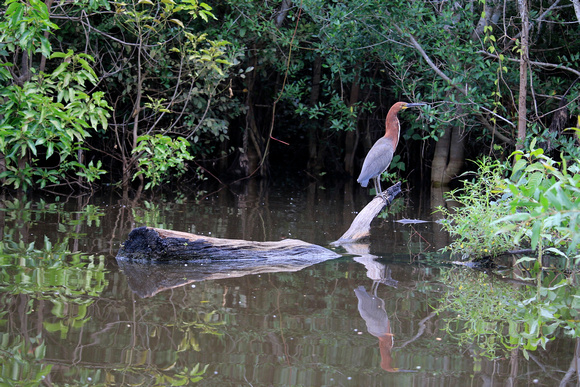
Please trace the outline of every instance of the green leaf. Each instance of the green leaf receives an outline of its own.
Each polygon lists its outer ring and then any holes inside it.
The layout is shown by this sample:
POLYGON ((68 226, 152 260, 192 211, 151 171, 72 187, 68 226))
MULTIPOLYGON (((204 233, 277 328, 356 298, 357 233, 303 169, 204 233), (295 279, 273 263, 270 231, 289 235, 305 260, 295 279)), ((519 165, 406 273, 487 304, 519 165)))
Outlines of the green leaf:
POLYGON ((539 240, 541 236, 543 221, 543 220, 539 219, 541 220, 536 220, 533 224, 532 230, 531 241, 531 247, 534 251, 535 250, 538 244, 539 240))
POLYGON ((169 21, 178 25, 182 28, 186 28, 185 27, 181 20, 175 19, 169 19, 169 21))

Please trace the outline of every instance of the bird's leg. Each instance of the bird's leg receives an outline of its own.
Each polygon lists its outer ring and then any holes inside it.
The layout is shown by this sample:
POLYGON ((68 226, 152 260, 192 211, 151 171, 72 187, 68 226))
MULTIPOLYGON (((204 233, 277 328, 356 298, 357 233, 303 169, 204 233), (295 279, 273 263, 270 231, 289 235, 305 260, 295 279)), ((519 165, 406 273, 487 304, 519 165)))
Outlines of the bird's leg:
POLYGON ((382 192, 381 183, 380 181, 381 175, 379 175, 374 179, 375 183, 376 196, 382 196, 382 192))
POLYGON ((382 191, 381 192, 380 179, 380 175, 378 176, 373 178, 373 180, 375 188, 375 196, 380 196, 382 191))
POLYGON ((383 195, 383 192, 381 186, 380 179, 380 175, 375 178, 374 179, 375 184, 376 196, 377 196, 381 197, 387 204, 388 200, 387 195, 383 195))

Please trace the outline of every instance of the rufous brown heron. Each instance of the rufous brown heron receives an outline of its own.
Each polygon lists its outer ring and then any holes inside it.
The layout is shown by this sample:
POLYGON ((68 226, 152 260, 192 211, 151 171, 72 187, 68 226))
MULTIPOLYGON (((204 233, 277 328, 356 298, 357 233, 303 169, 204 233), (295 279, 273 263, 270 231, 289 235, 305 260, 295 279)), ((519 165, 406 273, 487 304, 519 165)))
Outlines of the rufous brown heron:
POLYGON ((360 175, 357 180, 363 187, 367 187, 369 180, 373 179, 375 186, 376 196, 381 196, 382 191, 380 181, 381 175, 389 166, 392 160, 399 139, 400 131, 400 123, 397 115, 399 111, 412 107, 416 107, 426 105, 425 103, 418 103, 396 102, 390 109, 387 115, 385 125, 386 126, 385 135, 376 142, 372 147, 365 158, 360 175))

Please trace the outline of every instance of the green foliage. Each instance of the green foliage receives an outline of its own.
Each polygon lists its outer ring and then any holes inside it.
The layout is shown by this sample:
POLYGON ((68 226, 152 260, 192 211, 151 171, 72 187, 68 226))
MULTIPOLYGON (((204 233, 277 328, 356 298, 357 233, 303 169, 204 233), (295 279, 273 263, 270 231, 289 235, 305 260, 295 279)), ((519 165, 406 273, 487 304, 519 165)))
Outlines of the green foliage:
POLYGON ((37 74, 35 69, 31 68, 17 79, 13 78, 18 71, 12 63, 4 62, 4 71, 0 72, 0 97, 4 101, 0 109, 0 152, 4 157, 6 170, 0 171, 0 177, 6 186, 26 190, 35 186, 43 187, 74 179, 66 173, 71 172, 73 176, 85 176, 90 183, 105 171, 100 170, 100 162, 86 166, 78 160, 82 143, 90 134, 89 129, 106 128, 109 115, 109 107, 102 92, 86 93, 87 83, 97 84, 97 76, 88 62, 94 60, 87 54, 75 54, 70 50, 66 53, 53 53, 44 34, 57 27, 50 20, 45 3, 33 1, 29 5, 12 0, 0 25, 0 41, 4 43, 4 51, 0 55, 7 57, 10 53, 17 54, 21 48, 30 55, 38 51, 52 60, 60 62, 52 72, 37 74), (53 157, 58 160, 50 161, 53 157))
POLYGON ((121 93, 115 104, 115 115, 121 124, 114 128, 116 138, 127 138, 109 151, 124 161, 123 184, 128 185, 127 176, 144 175, 149 181, 145 189, 157 187, 167 178, 178 177, 184 172, 186 163, 194 155, 212 154, 216 148, 215 144, 228 139, 226 117, 236 116, 236 103, 223 96, 225 81, 236 55, 227 40, 213 39, 206 24, 216 19, 210 6, 196 0, 158 2, 142 1, 118 2, 111 33, 119 38, 112 44, 121 52, 109 52, 112 62, 120 66, 119 76, 106 78, 108 90, 113 94, 121 93), (169 162, 166 167, 155 154, 169 162))
MULTIPOLYGON (((508 349, 520 347, 526 357, 539 346, 545 347, 559 329, 574 337, 579 337, 578 302, 579 298, 577 266, 579 255, 580 231, 578 227, 578 215, 580 211, 580 178, 578 173, 578 161, 573 159, 569 163, 563 155, 560 163, 545 155, 541 148, 535 148, 536 140, 532 140, 529 151, 516 151, 513 155, 513 165, 510 178, 504 177, 507 167, 502 164, 484 159, 479 164, 478 180, 466 183, 465 187, 453 193, 451 197, 463 206, 453 210, 441 210, 447 215, 443 225, 456 239, 449 248, 455 253, 468 252, 471 256, 500 254, 517 246, 532 249, 536 253, 531 257, 524 256, 515 262, 523 272, 519 278, 531 284, 535 279, 535 287, 526 287, 509 295, 504 294, 498 295, 483 290, 477 280, 463 285, 461 276, 450 277, 448 282, 457 288, 448 294, 444 308, 449 308, 462 317, 452 318, 450 322, 464 321, 470 327, 466 332, 466 341, 474 341, 482 345, 485 353, 493 357, 500 343, 508 349), (546 254, 565 259, 568 275, 544 270, 543 258, 546 254), (509 339, 499 341, 506 333, 509 339)), ((511 290, 506 286, 503 293, 511 290)))
MULTIPOLYGON (((580 231, 578 223, 578 214, 580 210, 580 175, 577 174, 579 164, 575 160, 569 165, 562 155, 562 162, 557 162, 544 154, 542 148, 534 149, 535 141, 532 141, 532 148, 529 152, 517 151, 513 154, 514 163, 509 180, 503 176, 507 171, 506 165, 485 159, 478 163, 479 169, 475 180, 466 180, 463 187, 452 192, 449 199, 459 203, 460 207, 451 209, 439 209, 446 215, 442 225, 454 237, 454 241, 448 248, 454 252, 473 257, 479 255, 498 255, 518 247, 530 248, 536 251, 539 263, 544 252, 564 257, 571 263, 579 258, 580 231)), ((524 257, 523 261, 532 259, 524 257)))
POLYGON ((187 169, 185 162, 194 158, 188 151, 189 142, 183 138, 172 139, 170 137, 158 134, 154 136, 145 135, 138 138, 137 141, 138 145, 133 152, 142 154, 138 158, 140 168, 134 178, 142 174, 149 180, 144 189, 152 188, 162 184, 173 175, 178 177, 185 173, 187 169))
POLYGON ((499 219, 493 224, 502 226, 498 233, 507 233, 512 236, 514 244, 519 245, 523 243, 538 251, 538 258, 540 262, 544 250, 552 254, 566 257, 569 261, 573 259, 576 263, 580 257, 578 248, 580 243, 580 226, 578 222, 578 215, 580 211, 580 178, 578 161, 576 160, 569 166, 563 157, 561 162, 557 162, 544 154, 542 148, 534 149, 535 141, 532 141, 532 149, 528 152, 518 151, 514 152, 514 163, 511 178, 507 183, 506 193, 512 194, 507 202, 511 213, 499 219))
POLYGON ((437 209, 445 215, 441 223, 443 228, 452 236, 453 242, 446 248, 465 259, 469 258, 473 259, 483 256, 495 256, 504 253, 512 248, 513 244, 510 234, 497 232, 500 227, 494 222, 509 213, 509 208, 506 204, 503 196, 506 184, 504 178, 508 170, 506 164, 486 158, 476 163, 479 168, 477 172, 469 172, 464 174, 465 179, 462 187, 456 189, 449 194, 448 201, 451 205, 446 208, 441 207, 437 209))
MULTIPOLYGON (((0 74, 3 96, 20 93, 7 87, 22 87, 20 94, 38 104, 77 139, 71 149, 70 140, 59 149, 47 135, 32 133, 18 144, 27 155, 2 173, 12 187, 45 187, 80 176, 83 181, 94 182, 103 172, 97 160, 73 158, 73 154, 85 154, 80 144, 105 155, 127 169, 113 176, 127 185, 138 170, 140 152, 134 152, 139 136, 167 135, 192 140, 189 152, 199 160, 221 158, 252 146, 263 156, 272 123, 284 122, 286 134, 298 140, 308 138, 322 145, 310 151, 325 152, 337 171, 341 167, 335 160, 344 160, 343 131, 371 130, 370 122, 383 118, 394 99, 429 102, 420 120, 405 120, 402 138, 431 145, 452 125, 461 127, 477 152, 496 143, 498 136, 507 143, 513 139, 517 108, 520 41, 507 38, 521 33, 517 7, 510 2, 501 12, 491 1, 421 2, 354 0, 335 2, 307 0, 284 9, 285 2, 254 2, 239 0, 210 4, 195 0, 161 1, 140 0, 122 1, 84 0, 69 2, 50 9, 41 1, 8 0, 0 31, 0 74), (104 100, 113 105, 115 126, 88 139, 89 130, 109 119, 104 100), (92 84, 105 94, 86 93, 92 84), (45 160, 49 152, 66 160, 45 160), (53 54, 51 45, 62 47, 63 53, 53 54), (33 82, 39 90, 33 93, 25 82, 33 82), (42 56, 52 59, 42 68, 42 56), (70 123, 71 116, 86 122, 70 123), (253 133, 254 141, 246 136, 248 128, 253 133), (54 90, 43 90, 50 81, 54 90), (236 120, 244 112, 248 120, 236 120), (278 103, 274 113, 271 109, 274 100, 278 103)), ((576 18, 566 7, 543 9, 540 2, 530 3, 531 16, 547 11, 546 18, 537 20, 530 65, 529 133, 547 139, 572 159, 579 156, 574 136, 559 136, 547 129, 562 97, 567 97, 570 114, 577 115, 580 84, 572 85, 580 45, 573 22, 576 18), (556 26, 552 29, 544 28, 547 18, 556 26), (545 49, 557 46, 566 50, 545 49)), ((28 115, 19 120, 40 118, 28 115)))
POLYGON ((36 53, 41 53, 46 57, 50 56, 51 51, 51 45, 48 38, 44 35, 58 28, 49 18, 49 11, 45 3, 39 0, 32 0, 25 2, 18 0, 7 0, 5 3, 6 9, 3 20, 0 24, 0 46, 4 52, 14 52, 18 49, 21 49, 29 55, 36 53))
MULTIPOLYGON (((0 174, 0 178, 5 179, 5 184, 26 190, 36 184, 43 188, 49 184, 55 184, 68 178, 65 172, 70 171, 89 177, 93 182, 103 171, 99 169, 100 162, 96 165, 86 166, 78 161, 77 152, 85 139, 90 136, 89 129, 95 129, 100 125, 106 129, 108 115, 108 106, 101 91, 89 95, 84 90, 85 81, 95 81, 95 76, 85 59, 86 55, 75 55, 70 52, 66 55, 62 54, 65 60, 52 74, 36 76, 22 86, 11 85, 0 90, 0 94, 6 101, 0 109, 0 151, 5 157, 7 170, 0 174), (45 168, 46 163, 53 155, 59 159, 53 168, 45 168), (72 68, 78 63, 82 70, 72 68)), ((62 57, 57 54, 56 58, 62 57)))

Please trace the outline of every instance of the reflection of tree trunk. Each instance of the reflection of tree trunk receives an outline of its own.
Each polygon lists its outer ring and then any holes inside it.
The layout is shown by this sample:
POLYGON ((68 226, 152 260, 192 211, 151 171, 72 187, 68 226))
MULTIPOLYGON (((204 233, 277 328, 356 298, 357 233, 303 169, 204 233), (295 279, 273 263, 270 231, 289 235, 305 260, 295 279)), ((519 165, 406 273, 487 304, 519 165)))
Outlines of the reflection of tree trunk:
POLYGON ((456 126, 446 129, 444 135, 437 141, 433 158, 431 170, 431 180, 432 186, 436 186, 447 185, 460 171, 463 164, 464 149, 463 138, 460 132, 460 128, 456 126))
MULTIPOLYGON (((430 208, 433 214, 433 220, 440 220, 444 217, 442 213, 436 211, 438 207, 447 208, 449 203, 446 200, 445 196, 449 189, 449 188, 444 186, 438 185, 440 186, 431 186, 430 204, 430 208)), ((444 231, 440 225, 436 223, 433 223, 433 244, 436 249, 441 249, 449 245, 450 240, 448 232, 444 231)))
MULTIPOLYGON (((358 134, 358 127, 354 131, 350 131, 346 133, 345 144, 345 153, 344 164, 345 172, 354 177, 354 160, 355 152, 358 142, 359 135, 358 134)), ((359 69, 360 65, 358 64, 354 67, 355 76, 352 83, 350 96, 348 105, 352 108, 359 100, 360 86, 360 76, 359 69)))
POLYGON ((526 105, 527 91, 527 71, 529 60, 528 54, 529 36, 529 26, 527 0, 518 0, 518 5, 522 22, 520 65, 520 81, 519 88, 518 111, 518 141, 516 145, 516 149, 522 149, 526 138, 526 121, 527 109, 526 105))
POLYGON ((559 386, 567 386, 573 379, 577 375, 580 368, 580 338, 576 338, 576 342, 574 354, 570 366, 568 370, 560 382, 559 386))
MULTIPOLYGON (((321 155, 322 153, 318 144, 318 125, 311 125, 308 130, 308 141, 309 157, 307 166, 307 170, 314 174, 316 176, 321 172, 322 168, 321 155)), ((320 56, 316 56, 313 65, 312 86, 310 96, 309 106, 313 107, 318 103, 320 92, 321 70, 322 68, 322 60, 320 56)))
POLYGON ((519 348, 516 348, 511 351, 510 358, 510 375, 507 382, 509 386, 515 386, 519 373, 519 348))

